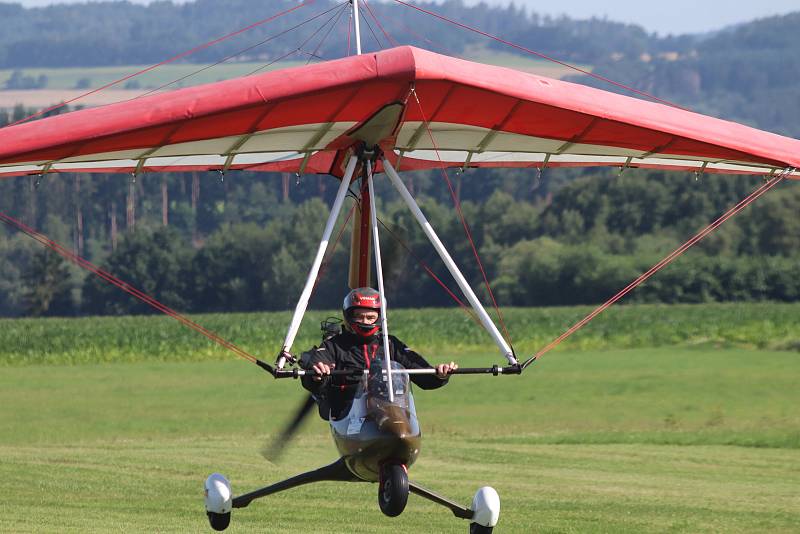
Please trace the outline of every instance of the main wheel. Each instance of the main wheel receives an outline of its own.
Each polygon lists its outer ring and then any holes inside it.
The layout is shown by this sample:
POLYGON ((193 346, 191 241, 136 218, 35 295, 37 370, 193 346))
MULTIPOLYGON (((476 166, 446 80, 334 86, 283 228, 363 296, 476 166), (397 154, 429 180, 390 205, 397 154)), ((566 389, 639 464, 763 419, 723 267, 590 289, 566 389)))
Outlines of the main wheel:
POLYGON ((223 531, 229 526, 231 517, 231 513, 221 513, 207 512, 209 520, 210 526, 216 531, 223 531))
POLYGON ((382 467, 379 487, 378 500, 381 511, 387 516, 392 517, 396 517, 402 513, 407 503, 409 491, 408 475, 404 466, 396 464, 391 464, 382 467))
POLYGON ((491 534, 493 531, 493 527, 489 527, 481 525, 477 523, 470 523, 470 527, 469 534, 491 534))
POLYGON ((232 490, 229 481, 222 475, 218 473, 214 473, 208 477, 205 483, 205 507, 210 525, 215 531, 224 531, 229 525, 231 520, 232 500, 232 490))

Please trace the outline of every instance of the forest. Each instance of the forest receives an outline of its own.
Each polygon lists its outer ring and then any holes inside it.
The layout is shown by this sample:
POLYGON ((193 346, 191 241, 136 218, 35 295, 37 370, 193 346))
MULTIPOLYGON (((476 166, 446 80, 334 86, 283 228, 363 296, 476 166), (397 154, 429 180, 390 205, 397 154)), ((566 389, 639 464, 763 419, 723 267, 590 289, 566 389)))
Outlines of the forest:
MULTIPOLYGON (((59 175, 12 178, 0 182, 0 209, 181 312, 278 310, 291 307, 301 288, 337 183, 331 177, 241 173, 146 174, 134 180, 120 175, 59 175)), ((550 169, 540 175, 534 170, 472 170, 451 174, 489 279, 501 305, 542 306, 601 303, 758 186, 762 178, 635 171, 550 169)), ((594 66, 594 70, 703 112, 798 136, 800 112, 798 44, 790 29, 800 14, 757 21, 709 35, 655 36, 638 27, 608 21, 542 17, 517 8, 469 7, 451 0, 435 9, 555 57, 594 66)), ((144 6, 121 2, 25 9, 16 4, 0 3, 0 17, 19 31, 0 34, 0 67, 133 64, 155 62, 295 3, 284 1, 222 9, 216 1, 200 0, 178 5, 163 1, 144 6)), ((791 182, 777 188, 626 298, 626 302, 795 301, 800 297, 800 192, 791 182)), ((148 313, 145 306, 10 229, 2 229, 0 243, 0 316, 148 313)), ((378 180, 389 297, 395 307, 450 306, 453 302, 426 271, 449 280, 437 256, 383 179, 378 180)), ((445 185, 437 172, 408 174, 408 185, 476 289, 483 281, 445 185)), ((477 39, 388 3, 376 5, 397 27, 415 27, 418 37, 403 31, 409 43, 431 48, 420 36, 434 35, 443 52, 469 54, 477 39)), ((336 308, 345 289, 349 230, 345 230, 335 253, 326 259, 325 278, 311 301, 315 308, 336 308)), ((243 46, 234 42, 200 52, 193 60, 212 61, 243 46)), ((277 42, 245 59, 267 61, 291 49, 277 42)), ((28 115, 32 110, 0 110, 0 127, 28 115)), ((343 42, 332 41, 321 57, 344 55, 343 42)), ((16 78, 16 82, 46 85, 46 81, 16 78)), ((288 17, 271 30, 292 27, 288 17)), ((257 29, 250 39, 266 36, 257 29)))

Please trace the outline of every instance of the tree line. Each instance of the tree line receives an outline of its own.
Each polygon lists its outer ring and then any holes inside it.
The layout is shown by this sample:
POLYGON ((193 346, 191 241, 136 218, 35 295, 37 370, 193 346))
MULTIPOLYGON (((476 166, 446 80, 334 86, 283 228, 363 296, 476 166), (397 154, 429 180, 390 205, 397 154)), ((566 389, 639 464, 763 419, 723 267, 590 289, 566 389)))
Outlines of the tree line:
MULTIPOLYGON (((186 312, 280 310, 292 307, 303 286, 337 183, 330 177, 302 177, 247 173, 222 181, 211 173, 141 177, 134 183, 121 176, 49 176, 37 189, 27 177, 0 183, 0 209, 30 224, 167 305, 186 312), (135 216, 113 220, 113 205, 134 207, 135 216)), ((586 170, 579 176, 557 176, 564 171, 550 170, 541 179, 534 173, 473 170, 458 176, 463 210, 500 305, 518 306, 592 304, 604 301, 758 186, 756 178, 631 171, 586 170), (493 185, 493 192, 480 196, 486 181, 493 185)), ((684 302, 771 300, 796 301, 800 295, 800 222, 797 218, 800 193, 790 182, 771 192, 631 294, 627 301, 684 302)), ((78 270, 20 234, 6 229, 0 245, 0 315, 145 314, 153 310, 98 278, 78 270)), ((377 180, 388 298, 397 307, 448 306, 453 302, 428 273, 429 269, 459 293, 431 246, 385 180, 377 180)), ((411 173, 406 178, 418 201, 474 287, 482 287, 482 277, 446 188, 436 173, 411 173)), ((311 306, 335 309, 345 291, 350 232, 348 225, 335 252, 328 257, 311 306)), ((352 203, 347 205, 337 225, 339 229, 353 207, 352 203)), ((488 301, 485 289, 478 291, 488 301)))

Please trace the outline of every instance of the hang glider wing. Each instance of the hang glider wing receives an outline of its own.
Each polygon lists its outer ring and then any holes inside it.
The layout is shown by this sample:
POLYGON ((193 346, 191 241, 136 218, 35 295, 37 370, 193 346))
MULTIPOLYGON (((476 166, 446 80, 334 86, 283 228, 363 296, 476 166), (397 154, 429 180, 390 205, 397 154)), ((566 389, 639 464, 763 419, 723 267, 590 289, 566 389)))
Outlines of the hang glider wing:
POLYGON ((0 176, 73 172, 130 173, 207 170, 251 170, 341 174, 347 154, 358 140, 380 145, 401 170, 433 168, 438 166, 477 167, 614 166, 747 174, 769 174, 800 166, 800 141, 745 126, 580 85, 461 60, 410 47, 400 47, 380 52, 184 89, 0 129, 0 176))

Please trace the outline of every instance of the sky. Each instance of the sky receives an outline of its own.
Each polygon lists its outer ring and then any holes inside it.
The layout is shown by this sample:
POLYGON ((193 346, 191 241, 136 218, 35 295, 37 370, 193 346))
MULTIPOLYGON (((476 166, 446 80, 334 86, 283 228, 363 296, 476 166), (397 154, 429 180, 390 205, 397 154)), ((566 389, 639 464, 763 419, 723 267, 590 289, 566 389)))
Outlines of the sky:
MULTIPOLYGON (((768 16, 787 13, 800 10, 800 0, 762 0, 758 1, 726 0, 671 0, 664 2, 645 2, 641 0, 560 0, 555 1, 531 0, 514 0, 517 5, 523 5, 541 14, 558 15, 565 14, 573 18, 606 17, 611 20, 642 25, 646 30, 662 34, 697 33, 717 30, 730 25, 768 16)), ((15 1, 27 7, 41 6, 57 3, 79 3, 87 0, 0 0, 6 2, 15 1)), ((491 4, 508 4, 510 0, 483 0, 491 4)), ((150 0, 130 0, 136 3, 149 3, 150 0)), ((471 5, 478 0, 464 0, 471 5)))

